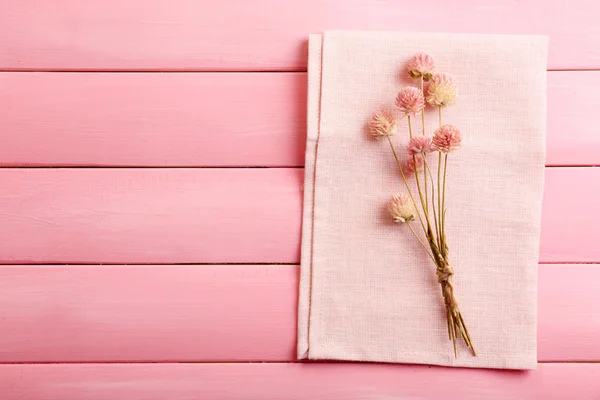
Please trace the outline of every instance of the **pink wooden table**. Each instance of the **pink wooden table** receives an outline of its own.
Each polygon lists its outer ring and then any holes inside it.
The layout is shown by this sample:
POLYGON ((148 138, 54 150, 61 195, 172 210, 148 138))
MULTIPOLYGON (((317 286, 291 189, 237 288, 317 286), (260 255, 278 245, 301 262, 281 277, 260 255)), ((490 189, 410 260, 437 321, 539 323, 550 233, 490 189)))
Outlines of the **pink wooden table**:
POLYGON ((600 7, 590 0, 495 0, 418 1, 316 0, 118 0, 2 0, 0 7, 0 369, 0 400, 231 399, 450 399, 600 399, 600 264, 600 168, 600 133, 597 118, 600 107, 600 7), (548 84, 548 153, 540 257, 538 370, 529 372, 456 369, 410 365, 314 364, 294 363, 305 117, 307 35, 327 29, 364 29, 546 34, 550 36, 548 84))

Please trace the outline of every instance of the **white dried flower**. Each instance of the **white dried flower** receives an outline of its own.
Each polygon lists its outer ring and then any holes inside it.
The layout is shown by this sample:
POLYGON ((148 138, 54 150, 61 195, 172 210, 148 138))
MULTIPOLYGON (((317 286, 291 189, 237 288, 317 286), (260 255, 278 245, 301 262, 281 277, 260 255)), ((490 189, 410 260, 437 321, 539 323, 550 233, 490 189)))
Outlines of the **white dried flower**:
POLYGON ((406 223, 411 221, 415 219, 416 209, 414 204, 411 198, 403 193, 398 195, 393 196, 389 206, 389 210, 391 215, 395 222, 402 223, 406 223))
POLYGON ((390 111, 384 110, 375 113, 372 117, 369 123, 369 130, 372 135, 377 138, 394 135, 397 130, 397 123, 390 111))
POLYGON ((431 106, 438 107, 443 107, 454 104, 456 100, 457 90, 456 85, 448 74, 439 73, 434 75, 430 81, 427 93, 427 101, 431 106))

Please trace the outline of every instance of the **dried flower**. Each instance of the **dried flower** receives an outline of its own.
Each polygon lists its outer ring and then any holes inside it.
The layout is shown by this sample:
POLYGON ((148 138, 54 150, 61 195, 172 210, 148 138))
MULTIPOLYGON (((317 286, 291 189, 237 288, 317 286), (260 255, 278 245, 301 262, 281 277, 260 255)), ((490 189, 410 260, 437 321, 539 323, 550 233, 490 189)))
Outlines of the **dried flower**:
POLYGON ((422 154, 418 154, 413 157, 411 157, 403 164, 402 169, 403 173, 406 178, 411 177, 416 173, 423 171, 424 161, 422 154))
POLYGON ((432 142, 435 149, 440 151, 444 153, 448 153, 453 151, 459 149, 461 145, 461 134, 458 128, 452 125, 447 124, 442 126, 435 131, 432 142))
POLYGON ((394 135, 397 130, 397 123, 390 111, 384 110, 383 111, 377 112, 373 115, 369 123, 369 130, 372 135, 377 138, 394 135))
POLYGON ((410 197, 403 193, 398 195, 393 196, 389 206, 389 211, 391 215, 395 222, 402 223, 406 223, 411 221, 415 219, 416 209, 414 204, 410 197))
POLYGON ((431 137, 427 136, 419 135, 421 136, 415 136, 411 138, 407 146, 408 153, 412 156, 419 155, 425 155, 433 151, 432 142, 431 137))
POLYGON ((433 75, 430 81, 427 92, 427 102, 434 107, 443 107, 454 104, 456 99, 456 86, 452 79, 449 75, 441 73, 433 75))
POLYGON ((438 107, 440 123, 442 119, 443 107, 453 104, 456 99, 456 86, 451 77, 445 74, 433 74, 434 64, 432 57, 424 53, 418 53, 410 59, 407 66, 409 75, 417 79, 420 89, 413 87, 406 87, 397 95, 396 105, 408 119, 408 131, 410 140, 407 146, 408 159, 400 163, 393 143, 389 136, 396 131, 396 122, 388 111, 375 114, 369 124, 370 132, 377 137, 386 136, 403 178, 407 178, 416 174, 416 188, 420 205, 415 204, 411 182, 406 179, 402 179, 407 189, 406 194, 395 195, 387 205, 394 222, 406 224, 414 237, 420 244, 435 266, 435 272, 440 285, 446 310, 449 340, 453 343, 455 357, 458 358, 458 341, 462 340, 476 357, 476 352, 455 296, 454 271, 448 254, 449 250, 446 232, 446 186, 448 153, 461 148, 461 132, 452 125, 443 125, 437 129, 432 137, 425 136, 425 116, 424 81, 429 81, 426 99, 431 106, 438 107), (438 163, 437 179, 430 173, 418 174, 425 169, 428 153, 438 151, 446 154, 443 163, 438 163), (410 117, 421 113, 421 122, 423 129, 423 135, 414 136, 410 117), (422 235, 418 234, 410 222, 418 218, 420 223, 418 228, 422 228, 422 235), (423 211, 422 216, 419 209, 423 211))
POLYGON ((425 53, 421 52, 413 56, 409 61, 407 65, 407 69, 409 74, 412 78, 418 78, 422 77, 426 81, 430 80, 435 67, 433 58, 429 55, 425 53))
POLYGON ((406 87, 399 92, 396 98, 396 104, 399 109, 406 115, 415 115, 423 110, 425 106, 424 97, 422 92, 418 88, 412 87, 406 87))

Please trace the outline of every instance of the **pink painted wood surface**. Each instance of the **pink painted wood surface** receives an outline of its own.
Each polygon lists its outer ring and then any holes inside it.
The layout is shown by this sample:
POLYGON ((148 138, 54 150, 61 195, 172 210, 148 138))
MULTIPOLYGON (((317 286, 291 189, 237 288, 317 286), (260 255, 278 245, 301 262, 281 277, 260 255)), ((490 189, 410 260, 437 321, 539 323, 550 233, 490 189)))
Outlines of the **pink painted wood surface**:
POLYGON ((600 364, 541 364, 537 370, 528 372, 467 369, 402 365, 324 364, 175 364, 82 365, 0 365, 0 390, 3 400, 47 400, 51 399, 70 400, 99 400, 116 399, 139 400, 158 399, 181 400, 209 399, 220 400, 281 400, 327 399, 332 400, 467 400, 562 400, 566 399, 597 400, 600 392, 600 364))
POLYGON ((277 0, 225 0, 214 3, 192 0, 123 0, 116 2, 97 0, 62 0, 58 2, 42 2, 35 0, 4 0, 0 17, 0 69, 25 70, 300 70, 306 69, 307 35, 329 29, 355 29, 486 33, 546 34, 550 36, 549 67, 555 69, 600 68, 599 34, 597 28, 598 7, 588 0, 556 1, 534 0, 511 2, 503 0, 460 0, 449 2, 426 0, 417 2, 386 0, 375 2, 336 0, 327 1, 313 0, 284 2, 277 0))
POLYGON ((299 262, 301 191, 303 174, 301 169, 89 169, 0 169, 0 244, 0 263, 144 263, 299 262))
POLYGON ((306 74, 273 74, 109 73, 0 73, 0 164, 5 165, 38 165, 181 166, 279 166, 302 165, 304 161, 306 118, 306 74))
MULTIPOLYGON (((243 265, 81 266, 27 266, 0 266, 0 362, 99 362, 184 361, 188 362, 295 361, 298 267, 294 265, 243 265)), ((539 361, 600 361, 600 281, 597 277, 600 266, 591 264, 553 265, 544 264, 539 267, 539 304, 538 357, 539 361)))
POLYGON ((547 118, 547 165, 600 165, 600 128, 584 115, 596 115, 600 105, 600 93, 596 88, 600 86, 600 73, 593 71, 566 72, 562 71, 548 73, 547 118))
POLYGON ((551 265, 545 264, 539 266, 538 297, 538 359, 546 361, 581 361, 600 360, 600 346, 597 341, 600 336, 600 286, 599 271, 600 265, 591 264, 551 265), (583 314, 588 315, 582 318, 583 314))
MULTIPOLYGON (((0 73, 0 85, 3 94, 0 98, 0 159, 1 165, 79 166, 302 166, 304 162, 306 115, 306 73, 179 74, 125 73, 0 73)), ((600 95, 596 88, 600 83, 600 72, 548 72, 548 114, 547 165, 600 165, 600 135, 593 117, 600 106, 600 95)))
POLYGON ((82 361, 91 362, 136 361, 260 361, 291 360, 295 353, 298 266, 277 266, 225 265, 217 266, 165 265, 159 266, 3 266, 0 270, 0 362, 82 361))
MULTIPOLYGON (((299 263, 303 169, 68 169, 0 169, 0 263, 10 264, 31 263, 299 263)), ((600 247, 597 242, 600 232, 596 211, 600 195, 600 168, 547 168, 540 255, 540 262, 600 262, 600 247)))
POLYGON ((540 244, 540 262, 593 262, 600 261, 600 247, 597 242, 600 235, 600 228, 596 208, 599 201, 594 199, 600 195, 600 169, 592 167, 586 168, 546 168, 544 195, 542 214, 542 226, 540 244), (588 247, 595 250, 587 251, 588 247), (565 219, 565 213, 570 215, 565 219))

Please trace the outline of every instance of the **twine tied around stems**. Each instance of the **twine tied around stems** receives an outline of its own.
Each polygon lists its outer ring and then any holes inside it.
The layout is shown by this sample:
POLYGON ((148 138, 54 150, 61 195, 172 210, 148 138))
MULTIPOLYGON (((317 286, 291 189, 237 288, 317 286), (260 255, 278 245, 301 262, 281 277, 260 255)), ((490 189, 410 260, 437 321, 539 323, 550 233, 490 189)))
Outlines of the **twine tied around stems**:
POLYGON ((446 283, 451 285, 450 279, 452 276, 454 272, 451 266, 447 265, 442 266, 444 267, 438 268, 437 268, 436 272, 438 279, 439 284, 446 283))

